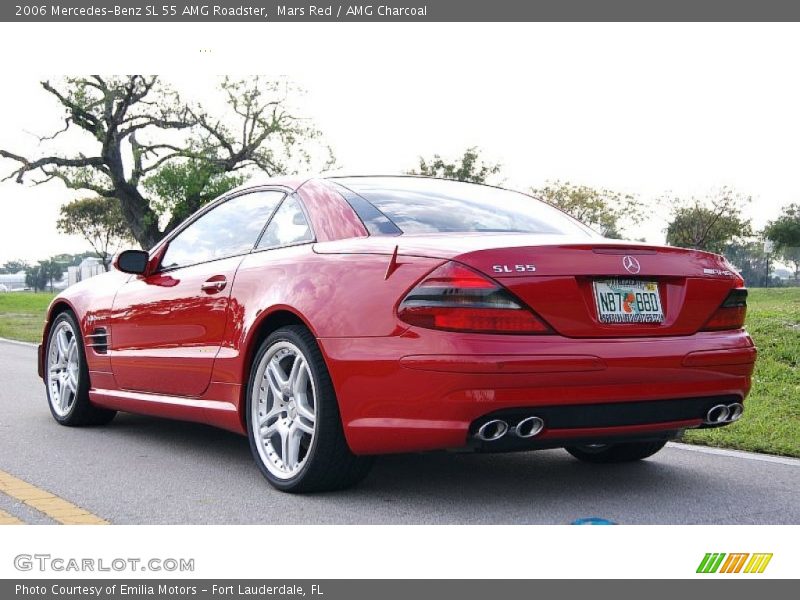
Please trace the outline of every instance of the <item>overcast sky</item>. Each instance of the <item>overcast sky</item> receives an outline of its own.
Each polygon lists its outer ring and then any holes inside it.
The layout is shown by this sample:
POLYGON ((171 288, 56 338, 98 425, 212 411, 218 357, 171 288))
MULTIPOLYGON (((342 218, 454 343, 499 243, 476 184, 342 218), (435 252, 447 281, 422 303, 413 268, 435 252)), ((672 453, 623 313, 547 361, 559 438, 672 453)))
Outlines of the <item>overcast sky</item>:
MULTIPOLYGON (((36 134, 46 134, 59 125, 58 107, 37 83, 41 79, 88 71, 105 73, 158 72, 191 99, 211 103, 218 75, 256 73, 287 76, 307 90, 303 109, 318 124, 346 173, 397 173, 415 166, 419 154, 459 155, 467 146, 479 145, 488 160, 502 163, 505 186, 522 190, 558 179, 632 193, 652 204, 652 218, 631 236, 661 243, 670 205, 656 200, 666 195, 701 196, 727 185, 755 199, 749 211, 758 227, 777 215, 783 205, 800 200, 796 176, 800 135, 800 80, 797 75, 800 40, 798 25, 554 24, 239 24, 160 24, 101 25, 1 24, 0 48, 4 56, 3 92, 0 96, 0 147, 36 156, 36 134)), ((40 259, 58 253, 87 250, 83 241, 56 233, 58 207, 76 195, 55 182, 37 188, 6 182, 0 184, 0 263, 12 258, 40 259)), ((0 173, 7 175, 14 163, 0 160, 0 173)))

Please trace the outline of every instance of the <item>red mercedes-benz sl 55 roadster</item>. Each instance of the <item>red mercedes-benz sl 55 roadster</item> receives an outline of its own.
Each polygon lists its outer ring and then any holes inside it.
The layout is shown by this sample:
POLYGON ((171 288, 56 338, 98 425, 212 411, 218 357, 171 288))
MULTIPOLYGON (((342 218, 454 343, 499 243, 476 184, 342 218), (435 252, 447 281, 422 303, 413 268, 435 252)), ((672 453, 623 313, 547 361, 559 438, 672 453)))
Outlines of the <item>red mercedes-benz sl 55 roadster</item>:
POLYGON ((275 488, 296 492, 343 488, 364 478, 375 454, 436 450, 510 451, 562 447, 579 459, 597 464, 645 459, 688 428, 724 426, 741 418, 757 351, 744 326, 747 293, 741 278, 722 256, 706 252, 606 239, 553 207, 526 195, 489 186, 418 177, 337 177, 312 179, 282 178, 240 187, 206 206, 148 252, 130 249, 117 255, 112 271, 69 287, 49 307, 38 364, 54 419, 65 426, 106 424, 120 411, 201 422, 247 435, 258 467, 275 488))

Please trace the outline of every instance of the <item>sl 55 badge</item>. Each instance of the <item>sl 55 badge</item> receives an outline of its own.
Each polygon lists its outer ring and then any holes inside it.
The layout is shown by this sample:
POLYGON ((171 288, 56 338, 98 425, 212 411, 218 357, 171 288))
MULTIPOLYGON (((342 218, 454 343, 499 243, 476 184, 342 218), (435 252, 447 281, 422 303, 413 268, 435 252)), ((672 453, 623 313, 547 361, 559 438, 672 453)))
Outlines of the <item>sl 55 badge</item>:
POLYGON ((536 267, 532 264, 517 264, 513 265, 493 265, 492 269, 494 273, 502 274, 503 273, 515 273, 536 272, 536 267))

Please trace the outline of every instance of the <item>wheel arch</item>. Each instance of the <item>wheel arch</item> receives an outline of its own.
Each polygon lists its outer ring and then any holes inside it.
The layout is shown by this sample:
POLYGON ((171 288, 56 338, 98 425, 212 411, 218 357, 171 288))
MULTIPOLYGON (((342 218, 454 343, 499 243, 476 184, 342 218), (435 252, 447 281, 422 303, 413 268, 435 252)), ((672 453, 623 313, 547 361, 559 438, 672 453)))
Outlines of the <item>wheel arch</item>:
POLYGON ((61 313, 68 311, 74 315, 79 328, 81 336, 83 335, 82 326, 82 320, 74 306, 66 299, 62 297, 56 297, 53 301, 48 309, 43 336, 43 343, 45 345, 53 322, 61 313))
POLYGON ((79 335, 84 336, 81 327, 81 323, 74 306, 63 297, 56 297, 51 303, 47 311, 42 333, 42 341, 39 352, 38 363, 38 370, 40 378, 44 379, 44 355, 47 346, 47 342, 53 322, 61 313, 68 311, 72 312, 76 319, 79 329, 79 335))
POLYGON ((247 391, 253 359, 261 344, 271 333, 283 327, 291 325, 302 325, 316 338, 316 332, 307 319, 298 311, 292 307, 280 305, 263 312, 254 323, 246 340, 244 346, 241 377, 241 394, 238 409, 238 418, 244 432, 246 429, 247 391))

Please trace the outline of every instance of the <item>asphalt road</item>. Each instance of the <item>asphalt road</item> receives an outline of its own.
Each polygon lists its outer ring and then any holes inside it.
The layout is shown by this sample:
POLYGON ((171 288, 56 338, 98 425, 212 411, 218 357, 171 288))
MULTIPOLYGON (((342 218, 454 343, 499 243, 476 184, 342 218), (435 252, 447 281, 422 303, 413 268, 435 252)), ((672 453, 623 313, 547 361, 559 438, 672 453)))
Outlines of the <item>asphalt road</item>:
MULTIPOLYGON (((109 427, 81 429, 62 427, 53 422, 46 403, 44 387, 35 372, 35 348, 0 341, 0 373, 0 470, 40 487, 115 524, 357 523, 400 524, 496 524, 529 523, 564 524, 583 517, 601 517, 623 524, 800 524, 800 460, 708 451, 673 444, 649 460, 634 464, 602 466, 579 463, 562 450, 500 455, 473 455, 437 453, 381 457, 363 484, 346 492, 300 496, 285 495, 272 489, 254 466, 246 438, 205 426, 120 413, 109 427)), ((54 523, 47 516, 0 491, 0 509, 29 523, 54 523)))

